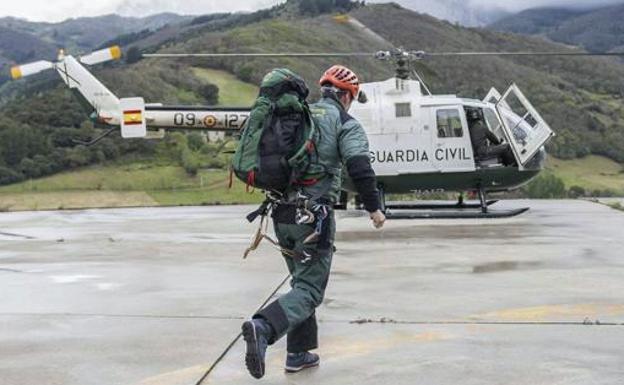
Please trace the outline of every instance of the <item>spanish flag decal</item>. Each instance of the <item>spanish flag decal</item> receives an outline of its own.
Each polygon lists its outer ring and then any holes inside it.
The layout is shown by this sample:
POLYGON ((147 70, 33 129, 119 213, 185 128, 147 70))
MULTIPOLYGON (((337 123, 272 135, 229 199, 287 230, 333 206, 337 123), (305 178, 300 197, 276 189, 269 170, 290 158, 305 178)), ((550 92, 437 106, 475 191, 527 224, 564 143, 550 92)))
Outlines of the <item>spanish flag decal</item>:
POLYGON ((141 125, 143 121, 142 111, 140 110, 127 110, 129 111, 124 111, 123 114, 124 125, 141 125))

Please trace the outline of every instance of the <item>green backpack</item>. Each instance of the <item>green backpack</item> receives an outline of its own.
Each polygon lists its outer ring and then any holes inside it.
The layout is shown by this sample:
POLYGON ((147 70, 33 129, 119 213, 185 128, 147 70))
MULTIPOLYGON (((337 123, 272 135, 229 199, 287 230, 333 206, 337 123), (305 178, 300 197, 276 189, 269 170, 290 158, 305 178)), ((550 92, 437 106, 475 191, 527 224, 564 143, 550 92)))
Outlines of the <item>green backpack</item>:
POLYGON ((303 79, 288 69, 275 69, 266 75, 261 84, 260 93, 253 106, 232 161, 232 172, 249 187, 282 194, 291 186, 315 184, 322 175, 312 175, 308 173, 310 165, 319 159, 315 149, 319 133, 312 118, 309 107, 306 101, 309 91, 303 79))

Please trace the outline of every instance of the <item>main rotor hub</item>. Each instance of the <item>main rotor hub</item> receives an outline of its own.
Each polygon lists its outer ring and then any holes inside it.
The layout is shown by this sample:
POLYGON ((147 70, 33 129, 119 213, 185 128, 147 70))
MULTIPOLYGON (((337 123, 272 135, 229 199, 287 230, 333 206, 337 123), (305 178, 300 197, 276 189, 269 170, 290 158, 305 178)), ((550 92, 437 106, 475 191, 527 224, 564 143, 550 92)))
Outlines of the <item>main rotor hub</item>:
POLYGON ((426 55, 425 51, 408 51, 402 48, 396 48, 389 51, 379 51, 375 54, 375 58, 379 60, 390 61, 394 61, 396 68, 396 77, 400 79, 406 80, 410 78, 412 70, 411 65, 413 61, 425 59, 426 55))

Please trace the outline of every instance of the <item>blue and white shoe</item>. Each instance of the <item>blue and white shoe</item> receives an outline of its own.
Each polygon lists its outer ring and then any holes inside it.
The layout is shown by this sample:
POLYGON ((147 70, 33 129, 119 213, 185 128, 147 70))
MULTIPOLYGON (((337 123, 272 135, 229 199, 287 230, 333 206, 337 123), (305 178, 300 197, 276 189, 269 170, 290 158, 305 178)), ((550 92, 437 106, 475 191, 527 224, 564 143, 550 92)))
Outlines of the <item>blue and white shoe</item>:
POLYGON ((263 320, 259 319, 252 319, 254 320, 244 322, 242 326, 242 331, 243 337, 246 343, 246 351, 245 360, 246 366, 249 372, 254 378, 259 379, 263 377, 265 373, 265 357, 268 344, 272 331, 271 326, 263 320))
POLYGON ((300 371, 305 369, 319 366, 320 362, 320 358, 317 354, 306 352, 300 353, 288 353, 286 361, 285 370, 288 373, 296 373, 300 371))

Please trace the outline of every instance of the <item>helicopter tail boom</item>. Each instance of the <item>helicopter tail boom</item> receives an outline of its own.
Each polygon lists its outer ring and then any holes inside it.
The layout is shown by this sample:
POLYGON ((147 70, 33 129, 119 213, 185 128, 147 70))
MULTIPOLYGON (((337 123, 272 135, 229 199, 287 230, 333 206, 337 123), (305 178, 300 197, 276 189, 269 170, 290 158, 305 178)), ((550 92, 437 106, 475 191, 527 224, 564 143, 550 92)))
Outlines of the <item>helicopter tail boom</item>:
POLYGON ((120 100, 112 92, 84 67, 73 56, 67 56, 54 66, 62 79, 69 88, 77 92, 81 97, 85 101, 91 106, 96 113, 99 122, 111 125, 119 125, 120 121, 119 110, 120 112, 120 100))

